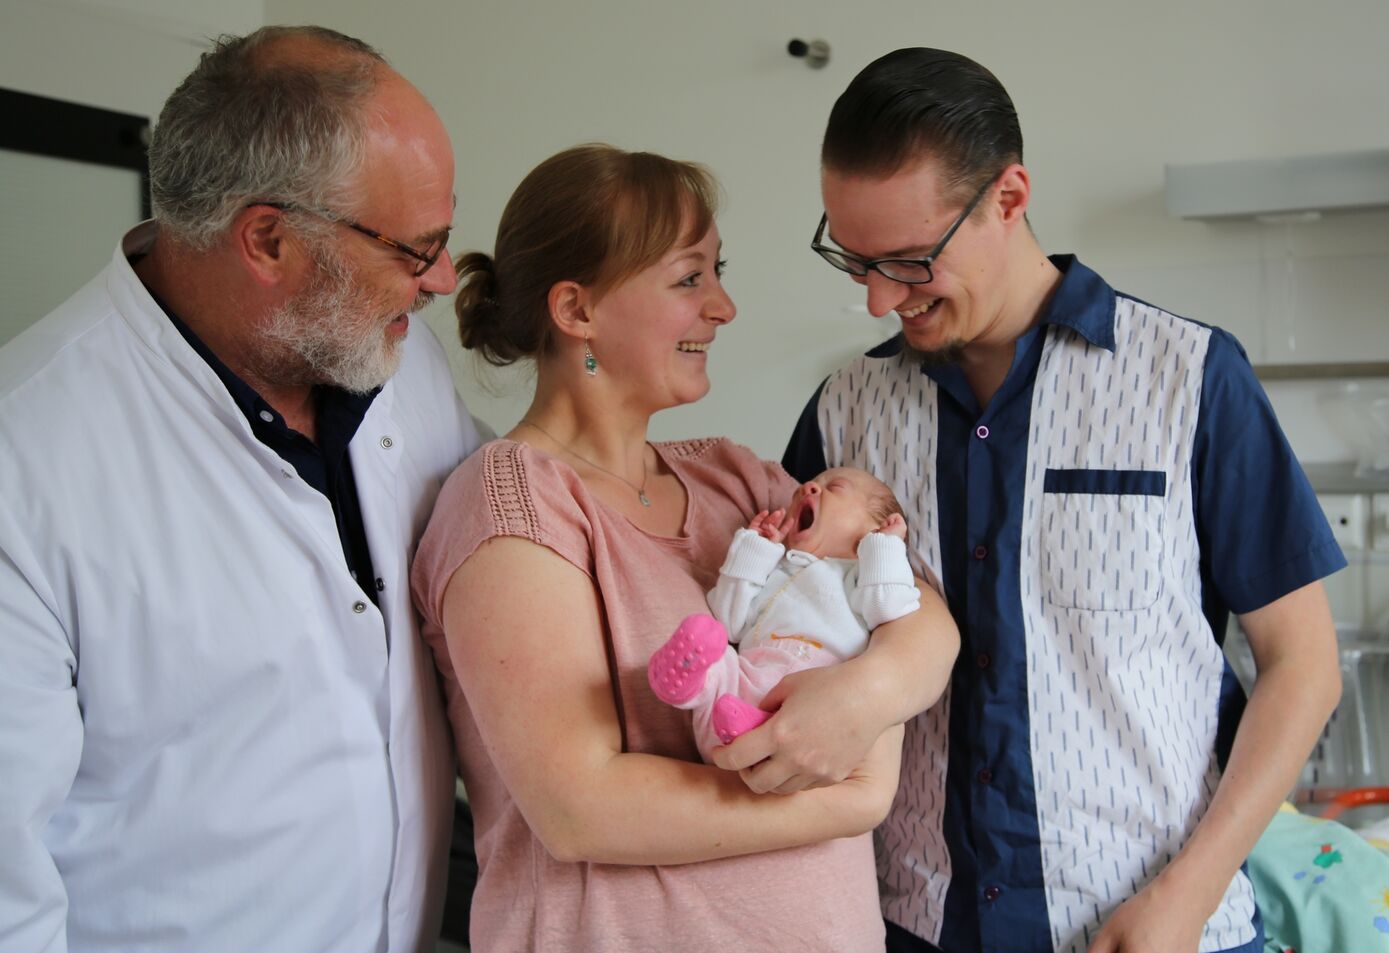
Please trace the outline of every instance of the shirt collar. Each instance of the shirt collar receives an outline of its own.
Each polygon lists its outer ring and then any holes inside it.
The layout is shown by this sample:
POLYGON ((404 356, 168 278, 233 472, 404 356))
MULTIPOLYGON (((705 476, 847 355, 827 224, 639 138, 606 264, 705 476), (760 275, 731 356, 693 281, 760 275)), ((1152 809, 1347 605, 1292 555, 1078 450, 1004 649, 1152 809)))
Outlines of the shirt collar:
POLYGON ((1074 254, 1050 256, 1050 261, 1062 274, 1062 279, 1044 308, 1038 323, 1042 325, 1058 325, 1073 330, 1091 344, 1112 352, 1116 349, 1114 328, 1116 296, 1112 288, 1092 270, 1080 263, 1074 254))
MULTIPOLYGON (((1084 265, 1073 255, 1055 255, 1048 258, 1063 276, 1038 319, 1038 326, 1053 325, 1064 327, 1074 331, 1091 344, 1113 352, 1116 348, 1114 329, 1116 295, 1112 288, 1096 273, 1084 265)), ((899 333, 867 352, 866 357, 887 358, 901 353, 904 342, 903 336, 899 333)))
MULTIPOLYGON (((150 292, 151 296, 183 338, 223 383, 232 399, 258 434, 269 428, 285 439, 292 433, 281 415, 253 388, 232 371, 185 322, 178 317, 162 299, 150 292)), ((365 395, 354 394, 337 387, 322 385, 316 388, 318 405, 316 415, 321 432, 327 425, 329 433, 319 432, 319 443, 331 442, 345 449, 381 389, 377 388, 365 395)))

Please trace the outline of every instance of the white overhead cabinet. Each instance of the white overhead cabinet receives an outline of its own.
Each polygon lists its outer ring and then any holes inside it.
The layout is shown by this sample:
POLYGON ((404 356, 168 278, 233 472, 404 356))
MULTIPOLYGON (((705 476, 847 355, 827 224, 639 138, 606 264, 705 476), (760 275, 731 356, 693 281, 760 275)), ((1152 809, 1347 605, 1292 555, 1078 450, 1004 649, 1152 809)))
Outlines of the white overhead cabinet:
POLYGON ((1273 225, 1336 212, 1389 208, 1389 149, 1317 155, 1189 164, 1166 164, 1164 199, 1168 213, 1181 218, 1208 220, 1250 218, 1273 225))
MULTIPOLYGON (((1247 257, 1171 267, 1164 279, 1179 298, 1217 306, 1209 319, 1238 334, 1264 378, 1378 376, 1389 373, 1389 212, 1389 148, 1306 156, 1165 165, 1164 202, 1169 214, 1239 241, 1254 254, 1247 257)), ((1190 312, 1204 318, 1204 308, 1190 312)))

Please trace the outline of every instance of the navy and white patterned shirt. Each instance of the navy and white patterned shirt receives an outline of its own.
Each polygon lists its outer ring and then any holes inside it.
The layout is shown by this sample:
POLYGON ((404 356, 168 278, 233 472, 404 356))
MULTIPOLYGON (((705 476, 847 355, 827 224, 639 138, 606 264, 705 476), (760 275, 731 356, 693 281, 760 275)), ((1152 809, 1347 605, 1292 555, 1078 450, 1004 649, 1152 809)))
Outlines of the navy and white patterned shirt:
MULTIPOLYGON (((783 461, 798 480, 843 464, 869 469, 893 488, 907 512, 912 565, 942 591, 962 634, 962 646, 947 695, 908 725, 901 786, 892 812, 877 834, 884 915, 946 951, 1083 951, 1117 905, 1146 885, 1181 848, 1211 801, 1245 700, 1220 648, 1229 612, 1247 613, 1344 566, 1345 560, 1240 346, 1230 335, 1124 296, 1070 256, 1052 258, 1064 275, 1036 325, 1019 339, 1007 378, 983 411, 957 365, 923 366, 895 338, 827 379, 806 408, 783 461)), ((1201 951, 1261 951, 1262 930, 1248 878, 1235 877, 1202 936, 1201 951)))

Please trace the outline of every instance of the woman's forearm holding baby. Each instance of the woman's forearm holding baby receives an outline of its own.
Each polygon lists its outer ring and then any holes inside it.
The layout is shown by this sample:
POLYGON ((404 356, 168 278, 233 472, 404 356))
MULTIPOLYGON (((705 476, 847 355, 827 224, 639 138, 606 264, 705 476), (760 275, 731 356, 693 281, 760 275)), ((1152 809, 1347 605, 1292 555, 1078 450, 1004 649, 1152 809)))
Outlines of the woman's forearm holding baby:
POLYGON ((788 793, 839 782, 845 778, 883 732, 902 723, 934 704, 945 688, 959 648, 959 633, 940 595, 920 581, 921 607, 911 614, 876 628, 866 652, 835 666, 799 672, 783 680, 763 701, 763 707, 777 710, 777 716, 714 754, 715 763, 726 769, 740 771, 747 786, 756 792, 788 793))
POLYGON ((816 791, 794 798, 764 798, 750 792, 735 775, 704 765, 622 750, 622 733, 613 699, 597 597, 587 576, 551 551, 525 540, 502 538, 485 543, 454 576, 447 589, 443 614, 451 658, 492 763, 538 839, 559 860, 635 864, 686 863, 801 845, 868 831, 886 812, 895 789, 900 743, 887 738, 861 772, 835 790, 816 791), (517 590, 517 580, 525 580, 531 597, 517 590))

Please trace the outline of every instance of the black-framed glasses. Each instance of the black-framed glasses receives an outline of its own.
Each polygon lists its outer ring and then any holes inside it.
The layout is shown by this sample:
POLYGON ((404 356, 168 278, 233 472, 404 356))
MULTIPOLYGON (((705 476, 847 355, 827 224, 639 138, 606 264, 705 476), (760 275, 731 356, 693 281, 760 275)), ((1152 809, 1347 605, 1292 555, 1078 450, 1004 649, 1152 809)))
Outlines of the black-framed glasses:
POLYGON ((365 225, 326 210, 292 203, 258 202, 251 205, 263 205, 287 211, 304 211, 344 225, 415 260, 413 276, 420 277, 430 270, 446 248, 451 228, 446 228, 423 249, 418 249, 407 243, 388 237, 365 225))
POLYGON ((823 213, 811 244, 812 249, 835 268, 857 277, 866 276, 870 270, 875 270, 892 281, 909 284, 927 284, 933 280, 933 264, 951 238, 979 204, 996 180, 991 179, 982 186, 932 249, 923 258, 899 258, 893 257, 866 259, 822 242, 827 225, 827 213, 823 213))

